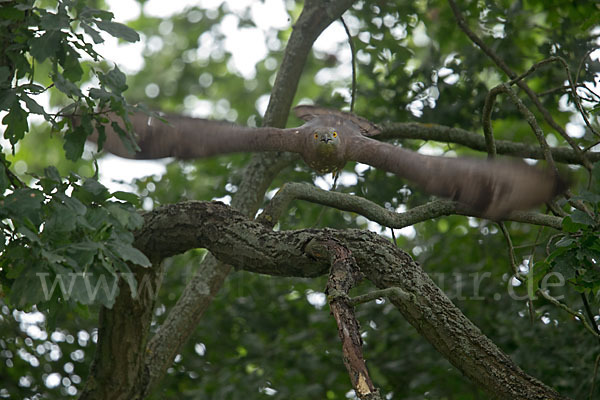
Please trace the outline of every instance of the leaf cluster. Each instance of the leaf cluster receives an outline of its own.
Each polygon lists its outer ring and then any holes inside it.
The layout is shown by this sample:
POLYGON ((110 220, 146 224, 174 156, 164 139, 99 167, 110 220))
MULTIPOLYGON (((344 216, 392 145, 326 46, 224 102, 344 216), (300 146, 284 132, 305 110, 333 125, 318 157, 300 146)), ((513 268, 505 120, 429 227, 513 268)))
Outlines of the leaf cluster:
POLYGON ((590 190, 584 190, 572 199, 581 201, 585 208, 581 209, 575 209, 562 220, 563 232, 557 236, 557 240, 554 245, 554 249, 548 256, 544 262, 536 265, 536 284, 544 276, 551 272, 558 273, 567 281, 571 283, 573 288, 581 293, 590 294, 597 297, 600 292, 600 197, 600 164, 596 163, 594 167, 594 172, 590 190))
POLYGON ((0 266, 2 288, 9 302, 15 307, 22 308, 35 304, 56 310, 59 303, 70 300, 85 304, 99 303, 110 308, 115 300, 108 292, 99 290, 98 285, 114 286, 119 277, 124 277, 134 294, 137 285, 128 263, 145 267, 151 265, 146 256, 133 246, 134 237, 132 231, 141 227, 143 219, 129 202, 137 203, 136 195, 120 192, 111 193, 94 178, 83 179, 73 174, 63 181, 55 167, 48 167, 34 186, 5 190, 5 195, 0 197, 0 227, 5 238, 0 244, 1 259, 0 266))
MULTIPOLYGON (((88 7, 84 1, 54 1, 55 11, 51 11, 50 3, 45 9, 35 6, 34 0, 3 2, 0 6, 0 38, 2 54, 0 61, 0 110, 8 111, 1 121, 6 127, 3 137, 9 140, 14 154, 15 146, 29 129, 27 118, 28 114, 40 114, 57 130, 67 127, 69 132, 65 136, 65 149, 68 160, 78 160, 81 156, 85 139, 92 131, 91 118, 100 126, 108 121, 99 114, 94 114, 91 110, 113 110, 127 122, 127 104, 121 93, 127 89, 124 75, 116 66, 107 72, 93 71, 99 82, 99 87, 90 89, 86 96, 80 88, 88 78, 84 73, 83 54, 98 62, 101 58, 83 32, 91 37, 95 45, 104 42, 100 31, 131 42, 139 40, 138 33, 125 25, 112 21, 114 16, 110 12, 88 7), (65 97, 72 100, 66 106, 54 113, 45 109, 35 97, 46 92, 53 87, 65 97), (74 126, 72 119, 59 118, 73 115, 82 115, 85 119, 83 125, 74 126), (36 73, 36 68, 48 71, 48 78, 39 77, 36 73), (49 79, 51 84, 44 88, 38 81, 49 79)), ((119 127, 119 131, 125 139, 126 133, 119 127)), ((129 140, 125 142, 135 148, 133 141, 129 140)))
MULTIPOLYGON (((134 209, 140 205, 137 196, 123 192, 111 193, 94 178, 83 179, 72 172, 63 180, 54 166, 48 166, 32 186, 19 179, 12 170, 10 163, 3 154, 0 166, 0 210, 4 240, 0 242, 2 290, 12 305, 21 308, 42 302, 55 311, 59 301, 73 300, 85 304, 99 303, 110 307, 115 299, 109 292, 98 291, 98 284, 114 287, 121 273, 135 293, 136 283, 128 264, 148 266, 150 261, 133 246, 133 232, 143 221, 134 209), (61 290, 54 290, 58 281, 61 290)), ((38 8, 33 0, 1 2, 0 7, 0 111, 7 110, 3 118, 4 136, 12 146, 12 152, 30 130, 28 120, 29 114, 39 114, 57 130, 66 130, 63 145, 67 159, 75 161, 81 159, 86 138, 96 129, 100 132, 100 147, 103 140, 103 124, 110 122, 133 152, 135 145, 128 133, 114 121, 109 121, 103 114, 112 110, 128 124, 127 112, 129 108, 122 94, 127 88, 125 75, 115 66, 107 71, 91 69, 98 81, 98 87, 91 87, 86 95, 80 88, 86 80, 84 55, 95 61, 102 59, 93 46, 104 41, 101 31, 127 41, 138 41, 140 36, 132 29, 113 20, 113 13, 89 7, 84 1, 55 1, 38 8), (40 103, 39 96, 55 90, 69 100, 67 105, 55 112, 45 109, 40 103), (36 69, 48 72, 48 77, 40 77, 36 69), (51 84, 46 87, 39 83, 49 78, 51 84)))

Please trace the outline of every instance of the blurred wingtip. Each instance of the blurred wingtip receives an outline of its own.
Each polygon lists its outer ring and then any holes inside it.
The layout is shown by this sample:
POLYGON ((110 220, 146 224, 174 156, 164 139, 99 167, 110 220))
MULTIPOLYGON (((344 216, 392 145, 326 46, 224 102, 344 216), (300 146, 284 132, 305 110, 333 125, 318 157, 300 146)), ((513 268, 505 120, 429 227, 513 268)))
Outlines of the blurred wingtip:
POLYGON ((554 177, 553 198, 567 191, 573 182, 572 176, 561 172, 553 172, 554 177))

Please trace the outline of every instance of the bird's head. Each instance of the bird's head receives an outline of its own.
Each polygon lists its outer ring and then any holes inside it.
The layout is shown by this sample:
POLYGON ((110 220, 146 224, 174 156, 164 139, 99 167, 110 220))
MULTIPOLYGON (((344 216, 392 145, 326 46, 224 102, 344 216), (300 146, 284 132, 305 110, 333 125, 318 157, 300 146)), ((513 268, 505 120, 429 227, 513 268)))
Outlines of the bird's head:
POLYGON ((340 137, 336 129, 332 127, 318 127, 314 129, 313 138, 317 148, 321 148, 325 149, 331 147, 335 148, 339 146, 340 142, 340 137))
POLYGON ((330 126, 317 126, 312 129, 308 139, 312 145, 308 147, 308 152, 303 154, 305 161, 314 169, 321 173, 330 172, 340 169, 345 164, 344 149, 343 142, 339 130, 330 126))

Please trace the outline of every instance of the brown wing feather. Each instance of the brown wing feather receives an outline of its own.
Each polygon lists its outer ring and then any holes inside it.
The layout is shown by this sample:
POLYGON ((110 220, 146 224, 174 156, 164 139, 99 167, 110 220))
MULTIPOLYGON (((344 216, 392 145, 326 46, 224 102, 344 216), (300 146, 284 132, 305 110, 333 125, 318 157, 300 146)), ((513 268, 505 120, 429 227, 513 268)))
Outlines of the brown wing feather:
POLYGON ((339 117, 346 120, 350 120, 357 125, 364 136, 374 136, 380 133, 379 127, 365 118, 356 115, 352 113, 328 108, 310 105, 301 105, 294 107, 293 112, 299 118, 308 121, 316 117, 324 115, 331 115, 339 117))
POLYGON ((498 160, 491 161, 472 159, 426 156, 391 145, 366 138, 354 137, 348 154, 349 158, 396 174, 417 184, 425 191, 431 194, 455 200, 472 208, 488 218, 500 219, 506 216, 512 211, 529 209, 550 200, 567 188, 566 182, 555 173, 527 165, 522 162, 498 160))
MULTIPOLYGON (((139 159, 154 159, 166 157, 175 157, 181 159, 188 159, 201 158, 220 154, 250 151, 282 151, 299 152, 304 142, 302 129, 281 129, 268 127, 258 128, 244 127, 225 122, 180 116, 165 116, 167 123, 140 113, 130 115, 137 142, 141 150, 134 154, 127 150, 116 133, 110 125, 106 125, 106 140, 103 149, 121 157, 139 159)), ((111 119, 118 122, 120 126, 125 127, 122 121, 113 116, 111 119)), ((97 132, 89 140, 98 141, 97 132)))

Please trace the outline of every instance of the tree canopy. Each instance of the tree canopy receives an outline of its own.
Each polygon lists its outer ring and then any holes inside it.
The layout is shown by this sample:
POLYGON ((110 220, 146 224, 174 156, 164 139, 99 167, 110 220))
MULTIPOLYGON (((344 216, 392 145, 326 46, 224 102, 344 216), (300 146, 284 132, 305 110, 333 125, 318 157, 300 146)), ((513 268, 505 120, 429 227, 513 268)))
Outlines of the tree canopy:
POLYGON ((599 61, 600 9, 594 2, 542 1, 321 1, 196 2, 168 15, 154 12, 152 1, 129 1, 133 13, 125 21, 114 17, 110 2, 70 0, 0 1, 0 114, 3 136, 0 158, 0 222, 5 238, 0 244, 0 398, 160 399, 357 398, 445 399, 516 398, 597 398, 599 385, 600 191, 599 61), (101 149, 107 132, 115 132, 132 152, 137 149, 132 114, 161 112, 223 120, 249 126, 295 127, 302 122, 289 114, 292 106, 305 102, 356 113, 382 128, 376 139, 419 152, 449 156, 522 158, 569 176, 570 190, 539 209, 511 214, 503 222, 481 219, 451 201, 433 198, 395 175, 357 163, 347 163, 337 182, 311 171, 298 157, 287 153, 232 154, 197 160, 162 160, 165 172, 114 185, 104 171, 111 166, 86 139, 95 132, 101 149), (130 68, 102 55, 102 43, 114 39, 142 47, 139 66, 130 68), (235 44, 249 37, 256 42, 254 50, 236 54, 235 44), (123 121, 120 126, 106 116, 110 112, 123 121))

